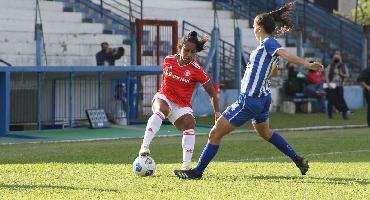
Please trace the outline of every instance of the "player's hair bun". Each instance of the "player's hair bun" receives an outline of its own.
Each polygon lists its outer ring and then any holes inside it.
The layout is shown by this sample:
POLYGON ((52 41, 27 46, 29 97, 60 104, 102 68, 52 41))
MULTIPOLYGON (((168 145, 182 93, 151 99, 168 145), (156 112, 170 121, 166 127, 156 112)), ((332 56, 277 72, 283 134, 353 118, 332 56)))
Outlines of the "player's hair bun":
MULTIPOLYGON (((208 40, 208 36, 206 35, 204 35, 198 38, 198 33, 195 31, 191 31, 181 39, 179 43, 181 47, 185 42, 190 42, 195 44, 196 46, 196 52, 199 52, 206 49, 206 45, 205 44, 208 40)), ((178 51, 180 52, 180 48, 178 51)))
POLYGON ((195 37, 196 38, 198 34, 196 31, 191 31, 189 34, 190 37, 195 37))

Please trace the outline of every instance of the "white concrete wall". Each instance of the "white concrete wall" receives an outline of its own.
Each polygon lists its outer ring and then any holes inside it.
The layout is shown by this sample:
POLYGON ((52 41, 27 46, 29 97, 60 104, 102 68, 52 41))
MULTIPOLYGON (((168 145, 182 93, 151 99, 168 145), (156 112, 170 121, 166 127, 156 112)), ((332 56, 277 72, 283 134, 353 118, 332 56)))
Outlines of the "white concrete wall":
MULTIPOLYGON (((102 33, 103 29, 103 24, 91 23, 85 23, 79 22, 81 23, 59 22, 43 22, 43 30, 45 34, 50 33, 64 33, 68 34, 72 33, 83 34, 97 34, 102 33)), ((34 31, 35 26, 35 22, 34 21, 30 21, 9 19, 0 19, 0 31, 16 31, 21 32, 34 31)))
MULTIPOLYGON (((54 11, 56 10, 46 10, 41 13, 41 17, 43 22, 68 22, 81 23, 82 19, 82 13, 75 12, 71 13, 71 12, 66 13, 59 11, 61 10, 54 11)), ((5 7, 1 7, 0 11, 2 14, 1 19, 4 20, 21 20, 34 23, 35 19, 35 10, 33 9, 26 10, 26 9, 9 8, 5 7)))
MULTIPOLYGON (((28 10, 35 10, 36 4, 36 0, 0 0, 0 4, 1 4, 3 8, 12 8, 28 10)), ((49 10, 62 11, 63 9, 63 3, 61 2, 47 1, 41 0, 39 1, 41 10, 49 10)))

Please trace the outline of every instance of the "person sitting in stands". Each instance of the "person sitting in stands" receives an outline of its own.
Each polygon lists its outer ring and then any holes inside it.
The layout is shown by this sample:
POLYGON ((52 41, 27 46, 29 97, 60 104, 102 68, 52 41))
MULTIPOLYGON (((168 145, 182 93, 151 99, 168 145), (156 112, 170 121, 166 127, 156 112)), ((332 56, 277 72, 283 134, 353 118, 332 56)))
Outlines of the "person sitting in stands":
POLYGON ((323 73, 319 71, 309 70, 307 76, 307 85, 304 87, 303 92, 307 97, 312 98, 316 98, 318 102, 312 102, 312 111, 315 112, 325 112, 326 110, 325 101, 325 97, 326 93, 323 88, 323 84, 325 80, 323 73))

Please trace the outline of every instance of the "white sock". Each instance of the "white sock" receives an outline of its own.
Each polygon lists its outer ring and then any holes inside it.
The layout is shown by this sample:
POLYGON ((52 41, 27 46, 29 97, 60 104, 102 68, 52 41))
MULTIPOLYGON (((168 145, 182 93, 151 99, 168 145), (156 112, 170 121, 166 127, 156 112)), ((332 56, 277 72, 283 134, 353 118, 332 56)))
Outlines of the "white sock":
POLYGON ((195 142, 195 134, 194 129, 189 129, 184 131, 183 132, 182 144, 183 150, 183 160, 182 169, 187 169, 191 168, 189 166, 192 158, 195 142))
POLYGON ((148 120, 146 128, 145 133, 143 140, 142 146, 149 148, 149 146, 155 135, 159 130, 162 123, 162 122, 165 118, 164 114, 161 112, 156 112, 158 113, 154 113, 148 120))

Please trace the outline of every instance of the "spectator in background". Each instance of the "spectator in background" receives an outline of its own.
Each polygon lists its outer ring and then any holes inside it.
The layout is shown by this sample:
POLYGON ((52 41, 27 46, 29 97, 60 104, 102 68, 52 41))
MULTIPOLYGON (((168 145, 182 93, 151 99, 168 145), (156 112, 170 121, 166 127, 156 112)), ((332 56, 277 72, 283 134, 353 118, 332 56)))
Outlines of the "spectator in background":
POLYGON ((115 85, 115 89, 113 97, 111 101, 111 106, 110 111, 107 115, 110 121, 118 125, 127 125, 127 120, 126 111, 127 105, 126 92, 126 88, 124 83, 120 84, 115 85))
POLYGON ((369 54, 368 59, 367 68, 363 70, 357 80, 361 85, 364 89, 364 94, 367 104, 367 124, 369 128, 370 126, 370 56, 369 54))
POLYGON ((101 42, 101 51, 99 51, 96 55, 96 61, 98 66, 106 65, 113 66, 115 65, 115 60, 117 60, 121 58, 124 54, 124 48, 122 47, 114 48, 110 48, 108 43, 107 42, 103 42, 102 44, 101 42))
POLYGON ((324 86, 327 88, 327 98, 328 102, 327 109, 329 119, 333 118, 333 111, 332 106, 335 106, 337 110, 341 112, 343 119, 348 119, 348 113, 349 109, 346 103, 344 98, 343 87, 343 83, 349 78, 349 74, 347 66, 342 62, 342 58, 340 52, 336 51, 333 56, 332 63, 326 68, 325 75, 326 82, 324 86))
POLYGON ((302 82, 302 79, 298 79, 298 72, 295 70, 298 68, 294 67, 294 64, 290 62, 287 62, 286 67, 288 71, 288 78, 284 84, 285 85, 284 88, 285 94, 289 97, 294 97, 296 93, 298 93, 302 91, 304 84, 304 82, 302 82))
POLYGON ((319 71, 309 70, 307 76, 307 85, 304 87, 303 91, 305 95, 306 96, 312 98, 316 98, 318 102, 313 102, 313 111, 316 112, 324 112, 326 111, 325 106, 325 96, 326 94, 323 88, 323 85, 325 78, 322 72, 319 71))

